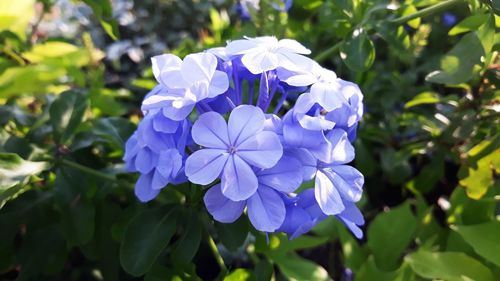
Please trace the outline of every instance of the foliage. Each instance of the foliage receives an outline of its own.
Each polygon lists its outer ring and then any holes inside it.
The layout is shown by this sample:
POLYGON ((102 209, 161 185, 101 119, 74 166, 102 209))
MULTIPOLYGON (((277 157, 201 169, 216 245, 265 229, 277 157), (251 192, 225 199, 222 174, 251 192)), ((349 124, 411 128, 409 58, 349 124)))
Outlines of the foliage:
POLYGON ((261 9, 252 15, 252 21, 241 21, 229 3, 206 1, 135 1, 130 13, 142 19, 127 25, 112 12, 122 1, 93 0, 84 2, 93 13, 86 19, 93 23, 72 36, 46 36, 41 30, 58 4, 53 1, 17 0, 0 2, 0 254, 0 279, 5 280, 186 280, 226 279, 231 280, 425 280, 500 280, 500 237, 498 172, 500 168, 499 105, 499 8, 495 1, 427 0, 388 1, 382 0, 295 0, 288 14, 271 8, 270 1, 261 1, 261 9), (250 230, 248 219, 242 216, 233 226, 213 223, 201 202, 205 190, 187 185, 166 187, 155 200, 147 204, 139 204, 132 191, 137 175, 124 173, 122 160, 124 143, 133 131, 140 117, 139 102, 154 81, 147 57, 155 53, 154 42, 141 45, 138 37, 163 39, 170 52, 180 55, 223 44, 228 39, 265 34, 294 38, 312 50, 318 61, 342 77, 357 82, 365 96, 366 112, 358 130, 356 166, 365 176, 364 196, 359 205, 367 221, 364 240, 357 240, 339 223, 328 219, 314 228, 311 234, 291 240, 280 234, 266 234, 250 230), (109 47, 124 40, 131 41, 128 51, 111 60, 109 47), (132 51, 138 49, 144 54, 135 62, 132 51), (444 19, 444 15, 456 17, 456 24, 444 19))

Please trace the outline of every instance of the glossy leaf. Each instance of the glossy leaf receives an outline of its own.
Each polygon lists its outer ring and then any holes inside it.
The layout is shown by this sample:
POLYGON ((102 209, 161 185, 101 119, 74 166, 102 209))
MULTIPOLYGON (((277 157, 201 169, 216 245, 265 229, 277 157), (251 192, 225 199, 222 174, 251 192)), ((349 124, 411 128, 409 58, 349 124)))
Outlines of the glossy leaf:
POLYGON ((345 64, 352 70, 357 72, 361 72, 365 71, 370 68, 374 61, 375 57, 375 48, 373 43, 368 36, 364 31, 359 29, 360 30, 355 30, 342 46, 340 55, 345 64))
POLYGON ((140 276, 146 273, 150 268, 169 243, 176 230, 177 212, 170 206, 151 210, 146 210, 138 214, 131 220, 126 229, 120 249, 120 262, 124 269, 133 276, 140 276))
POLYGON ((493 221, 487 223, 472 225, 459 225, 452 227, 453 230, 459 233, 466 242, 471 245, 476 252, 477 253, 498 266, 500 266, 500 245, 498 242, 498 237, 500 237, 500 221, 493 221))

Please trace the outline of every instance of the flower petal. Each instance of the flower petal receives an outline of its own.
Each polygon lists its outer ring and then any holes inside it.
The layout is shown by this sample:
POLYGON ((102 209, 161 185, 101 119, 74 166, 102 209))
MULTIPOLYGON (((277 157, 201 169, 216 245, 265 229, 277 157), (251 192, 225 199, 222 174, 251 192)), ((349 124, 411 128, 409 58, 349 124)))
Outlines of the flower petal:
POLYGON ((345 208, 340 195, 336 188, 328 176, 324 174, 322 170, 320 170, 316 173, 315 186, 314 191, 316 200, 321 209, 325 214, 330 215, 334 215, 338 214, 344 210, 345 208))
POLYGON ((270 188, 260 185, 256 193, 247 200, 248 214, 250 220, 253 226, 258 230, 268 232, 273 232, 280 227, 284 220, 285 220, 286 212, 285 206, 282 199, 277 192, 270 188))
POLYGON ((144 148, 139 150, 136 156, 135 161, 135 166, 138 171, 144 174, 148 173, 153 169, 156 164, 158 156, 148 148, 144 146, 144 148))
POLYGON ((342 106, 343 103, 347 103, 346 99, 340 92, 340 84, 336 83, 331 83, 319 82, 312 85, 310 91, 312 98, 319 104, 328 112, 333 110, 342 106))
POLYGON ((178 57, 174 55, 170 54, 163 54, 161 55, 155 56, 151 58, 153 72, 154 76, 158 82, 166 85, 166 78, 168 77, 168 73, 172 71, 179 70, 182 63, 182 60, 178 57))
POLYGON ((277 55, 264 49, 262 51, 249 53, 245 54, 241 59, 243 64, 251 73, 256 74, 275 69, 279 66, 279 60, 277 55))
POLYGON ((202 114, 194 124, 192 128, 192 137, 195 142, 200 145, 210 148, 214 148, 227 149, 229 146, 229 140, 227 126, 226 122, 223 117, 219 114, 215 112, 208 112, 203 114, 202 114))
POLYGON ((323 168, 322 170, 324 174, 328 177, 334 186, 334 188, 340 192, 341 196, 345 199, 352 202, 356 202, 360 200, 362 195, 362 187, 364 183, 364 177, 359 171, 352 167, 347 165, 337 165, 327 168, 323 168))
POLYGON ((221 184, 215 185, 207 191, 204 197, 204 202, 206 207, 208 211, 213 217, 216 220, 223 223, 231 223, 238 219, 241 215, 246 205, 246 201, 232 201, 223 195, 221 189, 221 184))
POLYGON ((355 156, 354 148, 348 139, 347 134, 344 130, 340 129, 332 129, 326 137, 331 144, 332 144, 332 148, 331 155, 332 164, 343 164, 351 162, 355 156))
POLYGON ((222 170, 226 164, 228 158, 228 154, 224 150, 216 149, 202 149, 195 152, 188 157, 186 161, 185 167, 185 171, 186 175, 191 182, 204 185, 213 182, 220 175, 222 170))
POLYGON ((279 160, 283 154, 283 148, 280 141, 279 137, 274 132, 268 131, 263 131, 256 134, 255 136, 247 138, 245 141, 238 145, 236 154, 252 165, 261 168, 270 168, 274 166, 279 160))
POLYGON ((227 90, 229 86, 229 82, 227 74, 221 71, 216 70, 209 85, 209 89, 208 98, 213 98, 227 91, 227 90))
POLYGON ((289 149, 285 150, 285 154, 284 155, 295 158, 301 163, 303 180, 304 182, 313 179, 317 169, 316 167, 317 165, 317 161, 313 155, 306 149, 302 148, 292 148, 294 149, 289 149))
POLYGON ((222 193, 232 201, 239 201, 247 199, 254 194, 257 189, 258 185, 257 177, 248 164, 236 155, 231 155, 228 160, 223 172, 221 178, 222 193))
POLYGON ((275 166, 269 169, 262 170, 256 173, 258 178, 259 184, 268 186, 285 193, 293 192, 301 185, 302 181, 302 166, 299 161, 294 158, 287 156, 283 156, 275 166))
POLYGON ((279 49, 277 49, 281 52, 290 52, 300 54, 305 54, 307 55, 311 53, 311 51, 295 40, 291 39, 280 39, 278 43, 279 49))
POLYGON ((261 109, 257 107, 250 105, 241 105, 232 110, 230 115, 228 123, 228 130, 230 143, 235 146, 237 146, 248 138, 255 135, 258 132, 263 129, 263 127, 265 120, 265 116, 261 109))
POLYGON ((205 81, 210 81, 213 76, 217 66, 217 58, 213 54, 207 53, 194 53, 186 56, 182 64, 181 69, 182 76, 184 80, 192 82, 205 81))
POLYGON ((139 178, 135 186, 134 192, 138 199, 142 202, 147 202, 155 198, 159 193, 159 189, 152 189, 152 184, 153 172, 152 172, 148 174, 142 174, 139 178))

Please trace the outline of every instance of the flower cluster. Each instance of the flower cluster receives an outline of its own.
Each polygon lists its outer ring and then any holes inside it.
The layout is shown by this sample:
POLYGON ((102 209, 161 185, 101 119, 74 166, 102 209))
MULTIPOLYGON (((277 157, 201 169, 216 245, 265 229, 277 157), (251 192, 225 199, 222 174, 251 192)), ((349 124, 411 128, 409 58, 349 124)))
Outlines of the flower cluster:
POLYGON ((356 84, 338 78, 334 72, 323 68, 306 56, 310 51, 296 41, 288 39, 278 40, 274 37, 258 37, 232 41, 223 48, 216 48, 186 56, 183 60, 171 54, 160 55, 152 58, 153 72, 158 84, 144 99, 142 107, 145 116, 134 135, 128 140, 124 157, 128 170, 141 173, 135 188, 136 196, 143 202, 151 200, 168 184, 187 182, 210 186, 204 197, 205 206, 215 220, 225 223, 235 222, 245 210, 253 226, 258 230, 266 232, 285 232, 292 238, 307 232, 317 223, 329 216, 334 216, 344 223, 357 237, 363 236, 359 226, 365 223, 355 203, 361 198, 364 179, 361 173, 348 164, 355 158, 352 143, 356 137, 356 129, 363 112, 361 91, 356 84), (303 183, 314 180, 314 188, 299 189, 303 183))

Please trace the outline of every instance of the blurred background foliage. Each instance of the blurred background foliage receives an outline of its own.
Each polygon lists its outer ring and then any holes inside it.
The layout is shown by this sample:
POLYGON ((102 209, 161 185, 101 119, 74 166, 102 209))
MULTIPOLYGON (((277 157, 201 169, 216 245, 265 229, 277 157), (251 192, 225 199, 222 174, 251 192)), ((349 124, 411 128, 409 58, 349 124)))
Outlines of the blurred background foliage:
POLYGON ((213 0, 112 0, 24 0, 4 1, 0 6, 0 280, 331 280, 500 280, 500 188, 497 180, 500 167, 499 135, 500 85, 499 43, 500 5, 498 1, 432 0, 295 0, 288 13, 272 9, 281 1, 262 0, 259 11, 252 11, 250 20, 240 19, 233 1, 213 0), (140 100, 154 86, 149 57, 169 51, 181 56, 210 47, 224 45, 227 40, 245 36, 272 35, 297 39, 313 51, 313 57, 341 77, 359 84, 365 96, 366 113, 359 129, 355 165, 366 177, 364 197, 360 204, 367 221, 364 240, 356 240, 341 224, 329 219, 320 224, 309 234, 290 241, 282 235, 270 234, 267 242, 265 235, 251 230, 246 217, 229 226, 212 222, 200 201, 202 190, 186 185, 169 187, 153 202, 144 205, 137 202, 132 192, 135 175, 124 173, 122 161, 124 143, 141 117, 140 100))

